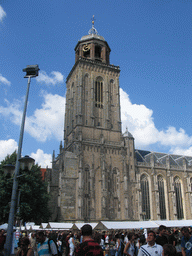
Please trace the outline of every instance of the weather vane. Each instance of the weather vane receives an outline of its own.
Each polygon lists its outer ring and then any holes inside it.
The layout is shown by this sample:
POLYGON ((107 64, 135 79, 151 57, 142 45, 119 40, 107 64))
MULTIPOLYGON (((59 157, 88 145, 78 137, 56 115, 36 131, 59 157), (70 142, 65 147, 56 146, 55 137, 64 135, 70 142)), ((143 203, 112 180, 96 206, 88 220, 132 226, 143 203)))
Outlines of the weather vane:
POLYGON ((94 28, 95 18, 93 14, 92 21, 92 27, 89 31, 88 34, 94 34, 98 35, 98 33, 95 27, 94 28))
POLYGON ((94 27, 95 19, 94 15, 93 14, 92 21, 92 27, 94 27))

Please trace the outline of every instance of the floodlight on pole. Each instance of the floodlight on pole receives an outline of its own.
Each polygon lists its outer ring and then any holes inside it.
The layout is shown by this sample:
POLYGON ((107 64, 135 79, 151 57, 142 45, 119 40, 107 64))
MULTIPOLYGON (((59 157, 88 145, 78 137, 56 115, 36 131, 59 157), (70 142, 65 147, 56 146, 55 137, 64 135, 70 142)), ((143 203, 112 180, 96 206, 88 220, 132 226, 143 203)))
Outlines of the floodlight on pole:
POLYGON ((14 224, 15 210, 17 202, 17 198, 18 180, 20 166, 20 162, 22 147, 24 130, 25 120, 27 108, 28 98, 29 93, 30 83, 32 77, 37 77, 38 75, 38 71, 40 70, 38 65, 27 65, 27 67, 22 71, 26 72, 26 74, 25 78, 28 78, 27 92, 26 93, 24 108, 23 113, 22 121, 20 131, 20 135, 18 149, 16 163, 15 171, 13 179, 13 183, 11 201, 10 211, 9 213, 8 226, 6 239, 5 250, 5 256, 10 256, 11 254, 12 243, 13 235, 13 228, 14 224))

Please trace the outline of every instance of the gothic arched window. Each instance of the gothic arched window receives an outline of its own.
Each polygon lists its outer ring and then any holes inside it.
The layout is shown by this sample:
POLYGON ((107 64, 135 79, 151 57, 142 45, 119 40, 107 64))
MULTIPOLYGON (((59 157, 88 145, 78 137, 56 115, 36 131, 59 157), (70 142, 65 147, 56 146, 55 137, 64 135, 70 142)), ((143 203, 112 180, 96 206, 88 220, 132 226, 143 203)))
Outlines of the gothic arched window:
POLYGON ((74 113, 74 93, 75 95, 74 88, 74 83, 72 83, 71 90, 71 99, 70 106, 71 104, 70 109, 71 110, 70 117, 70 121, 72 125, 72 130, 74 127, 74 115, 73 117, 74 113))
POLYGON ((179 177, 175 177, 174 182, 174 187, 176 199, 176 205, 177 213, 177 217, 178 219, 182 219, 184 218, 183 209, 183 202, 182 197, 181 184, 180 179, 179 177))
POLYGON ((143 219, 146 220, 150 219, 151 218, 150 211, 150 206, 149 189, 149 184, 148 179, 146 175, 142 175, 141 178, 141 188, 142 204, 142 209, 143 219))
POLYGON ((89 88, 88 84, 89 80, 87 73, 84 78, 84 105, 82 106, 84 115, 84 124, 87 125, 88 123, 88 105, 89 91, 88 92, 89 88))
POLYGON ((166 219, 166 215, 165 200, 164 184, 164 180, 162 176, 160 174, 158 177, 158 184, 159 198, 159 202, 160 214, 160 218, 162 219, 166 219))
POLYGON ((111 104, 115 103, 113 102, 114 100, 114 80, 111 79, 110 82, 109 95, 111 104))
POLYGON ((192 178, 190 178, 190 192, 192 192, 192 178))
POLYGON ((95 106, 99 108, 103 108, 103 80, 100 76, 99 79, 98 77, 95 83, 95 106))
POLYGON ((90 172, 89 167, 87 167, 85 168, 84 177, 84 218, 87 222, 89 220, 90 216, 90 172))
POLYGON ((67 134, 68 134, 70 130, 69 131, 70 127, 70 119, 71 115, 70 108, 70 103, 71 99, 70 98, 70 93, 71 93, 70 89, 67 90, 66 99, 66 113, 65 111, 66 115, 66 130, 67 134))
POLYGON ((113 168, 113 171, 112 176, 113 174, 112 181, 112 191, 111 189, 113 197, 111 203, 111 205, 109 205, 114 207, 112 207, 113 209, 113 217, 117 219, 118 213, 120 210, 120 173, 118 169, 118 168, 114 167, 116 168, 113 168))
POLYGON ((116 197, 120 197, 120 176, 118 168, 114 168, 113 171, 113 185, 114 193, 116 197))

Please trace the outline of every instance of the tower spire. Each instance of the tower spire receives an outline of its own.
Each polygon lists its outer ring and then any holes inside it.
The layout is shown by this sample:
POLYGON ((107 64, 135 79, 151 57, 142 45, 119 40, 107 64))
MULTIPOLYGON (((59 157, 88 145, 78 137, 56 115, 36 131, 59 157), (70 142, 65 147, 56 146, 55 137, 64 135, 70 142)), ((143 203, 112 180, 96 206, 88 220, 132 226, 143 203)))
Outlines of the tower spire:
POLYGON ((92 27, 89 31, 88 34, 94 34, 99 35, 95 27, 94 28, 95 18, 93 14, 92 21, 92 27))

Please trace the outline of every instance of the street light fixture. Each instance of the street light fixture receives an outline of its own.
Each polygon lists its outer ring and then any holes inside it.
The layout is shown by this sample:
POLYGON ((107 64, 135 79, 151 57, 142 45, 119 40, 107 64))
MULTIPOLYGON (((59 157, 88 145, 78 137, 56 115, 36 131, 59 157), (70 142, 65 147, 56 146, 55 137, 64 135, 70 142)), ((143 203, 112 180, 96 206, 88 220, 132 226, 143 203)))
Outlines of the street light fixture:
POLYGON ((27 155, 26 156, 20 159, 19 160, 20 164, 20 168, 21 170, 25 170, 26 169, 30 171, 35 162, 35 160, 27 155))
MULTIPOLYGON (((30 171, 35 162, 35 159, 32 158, 27 155, 26 156, 19 159, 20 165, 20 169, 22 170, 26 170, 30 171)), ((5 164, 7 165, 2 166, 5 175, 12 176, 14 172, 15 168, 15 165, 9 164, 5 164)), ((16 177, 18 178, 24 175, 20 175, 18 176, 16 177)))
POLYGON ((14 220, 16 204, 17 203, 17 199, 18 179, 20 166, 20 162, 22 146, 24 130, 25 121, 27 106, 29 91, 31 78, 36 76, 37 78, 39 69, 38 65, 27 65, 27 67, 22 71, 26 72, 26 74, 25 78, 28 78, 28 83, 23 113, 22 121, 20 131, 20 135, 18 149, 16 163, 15 173, 13 179, 13 185, 12 190, 11 203, 9 215, 8 225, 6 241, 5 248, 5 256, 10 256, 11 252, 12 245, 13 231, 14 220))

